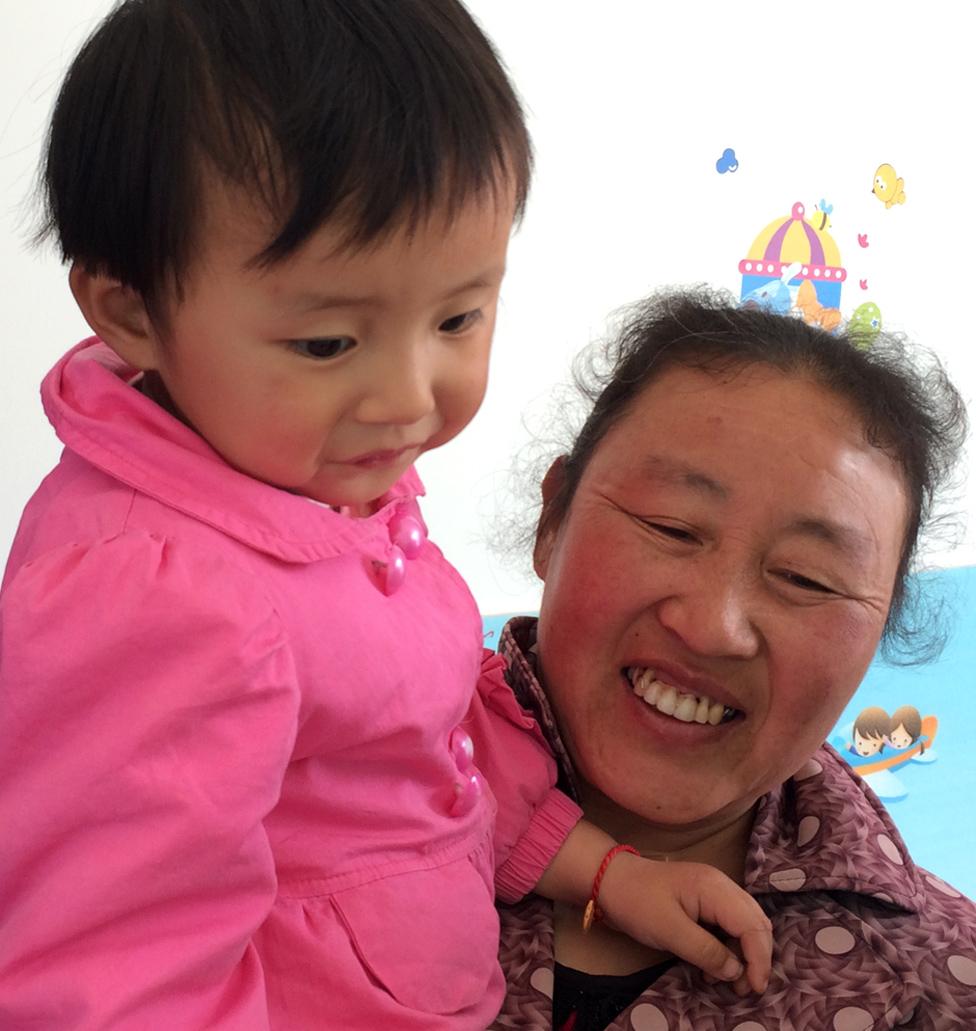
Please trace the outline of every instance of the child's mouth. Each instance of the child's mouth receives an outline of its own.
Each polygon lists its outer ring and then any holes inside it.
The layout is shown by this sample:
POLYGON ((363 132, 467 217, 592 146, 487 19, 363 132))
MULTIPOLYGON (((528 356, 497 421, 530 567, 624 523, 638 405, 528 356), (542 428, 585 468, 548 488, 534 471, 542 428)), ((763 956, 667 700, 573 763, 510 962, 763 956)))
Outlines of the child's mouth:
POLYGON ((405 454, 417 446, 411 445, 394 450, 380 450, 366 453, 349 460, 349 464, 367 468, 381 467, 394 464, 402 458, 405 454))

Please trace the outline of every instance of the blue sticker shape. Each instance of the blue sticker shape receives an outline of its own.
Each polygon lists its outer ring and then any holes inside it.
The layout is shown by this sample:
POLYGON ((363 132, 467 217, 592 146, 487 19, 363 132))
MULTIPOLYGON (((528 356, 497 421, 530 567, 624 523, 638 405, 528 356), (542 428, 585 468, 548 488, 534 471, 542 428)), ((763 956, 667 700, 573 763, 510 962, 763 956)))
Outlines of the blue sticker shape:
POLYGON ((720 175, 728 172, 733 172, 737 171, 739 164, 735 152, 732 148, 726 148, 723 152, 721 157, 716 161, 716 169, 720 175))

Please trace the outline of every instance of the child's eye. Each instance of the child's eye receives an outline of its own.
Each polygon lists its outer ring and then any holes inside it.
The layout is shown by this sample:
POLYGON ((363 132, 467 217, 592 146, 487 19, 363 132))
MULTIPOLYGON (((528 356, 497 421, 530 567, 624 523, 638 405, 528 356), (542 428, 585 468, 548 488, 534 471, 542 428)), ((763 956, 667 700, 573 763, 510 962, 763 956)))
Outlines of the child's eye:
POLYGON ((459 333, 473 325, 482 318, 482 312, 479 308, 459 315, 453 316, 440 324, 439 329, 442 332, 453 334, 459 333))
POLYGON ((298 353, 307 357, 320 360, 335 358, 356 346, 356 341, 348 337, 337 337, 335 338, 322 338, 290 341, 291 348, 298 353))

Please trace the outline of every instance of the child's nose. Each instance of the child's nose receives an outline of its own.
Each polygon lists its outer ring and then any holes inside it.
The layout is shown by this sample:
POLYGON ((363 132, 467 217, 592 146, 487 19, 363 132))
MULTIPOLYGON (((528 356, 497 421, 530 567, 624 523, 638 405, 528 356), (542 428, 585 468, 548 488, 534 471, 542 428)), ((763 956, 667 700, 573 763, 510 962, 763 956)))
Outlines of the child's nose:
POLYGON ((362 422, 398 425, 409 425, 418 422, 435 410, 433 375, 425 348, 421 345, 412 345, 378 357, 370 372, 371 378, 359 407, 358 416, 362 422))

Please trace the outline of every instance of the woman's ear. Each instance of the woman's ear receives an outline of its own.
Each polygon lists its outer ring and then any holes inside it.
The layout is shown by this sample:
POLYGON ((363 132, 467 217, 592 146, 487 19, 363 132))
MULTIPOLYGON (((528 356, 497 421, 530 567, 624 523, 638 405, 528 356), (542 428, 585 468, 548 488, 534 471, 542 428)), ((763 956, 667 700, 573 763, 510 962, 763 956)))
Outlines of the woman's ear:
POLYGON ((76 302, 89 325, 95 333, 129 364, 138 369, 147 370, 156 367, 157 337, 143 300, 140 294, 111 277, 90 272, 79 263, 74 263, 69 274, 69 284, 76 302))
POLYGON ((542 505, 533 552, 533 567, 540 579, 545 580, 550 556, 558 527, 558 521, 554 517, 554 507, 555 501, 562 491, 566 476, 565 469, 566 455, 561 455, 552 463, 543 479, 541 490, 542 496, 542 505))

